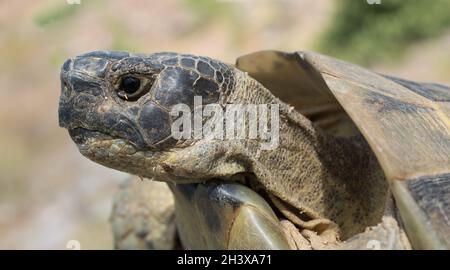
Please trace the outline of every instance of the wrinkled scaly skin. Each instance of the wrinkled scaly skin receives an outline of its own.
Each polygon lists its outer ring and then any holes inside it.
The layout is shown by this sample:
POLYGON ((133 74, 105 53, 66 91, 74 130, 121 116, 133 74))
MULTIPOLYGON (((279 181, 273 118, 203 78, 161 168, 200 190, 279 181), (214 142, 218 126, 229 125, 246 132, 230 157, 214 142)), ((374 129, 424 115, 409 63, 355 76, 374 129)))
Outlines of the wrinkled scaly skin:
MULTIPOLYGON (((351 139, 334 137, 323 132, 298 112, 275 97, 257 81, 233 67, 209 58, 169 53, 162 53, 141 55, 118 52, 92 52, 64 62, 61 73, 62 89, 59 111, 60 125, 67 129, 83 155, 96 162, 112 168, 150 179, 180 184, 193 183, 207 183, 212 179, 235 182, 236 176, 244 183, 263 196, 275 210, 292 248, 310 248, 312 243, 319 243, 311 248, 335 248, 340 241, 351 237, 382 221, 388 196, 388 187, 382 171, 369 146, 360 135, 351 139), (274 150, 260 150, 261 141, 253 139, 233 140, 176 140, 170 137, 170 127, 173 120, 169 113, 171 106, 178 103, 186 103, 192 108, 194 95, 203 96, 203 103, 234 104, 280 104, 280 146, 274 150), (120 80, 128 73, 141 79, 142 95, 135 97, 119 97, 120 80)), ((116 213, 124 205, 115 205, 116 213)))

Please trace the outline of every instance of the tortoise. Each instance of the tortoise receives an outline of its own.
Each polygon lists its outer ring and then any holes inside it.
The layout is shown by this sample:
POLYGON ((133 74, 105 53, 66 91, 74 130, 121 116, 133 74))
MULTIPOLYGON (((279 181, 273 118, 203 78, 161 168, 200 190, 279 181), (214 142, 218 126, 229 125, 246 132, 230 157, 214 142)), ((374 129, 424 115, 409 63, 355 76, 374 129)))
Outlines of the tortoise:
MULTIPOLYGON (((153 181, 127 181, 115 199, 112 222, 116 248, 252 249, 449 249, 450 243, 450 88, 440 84, 415 82, 372 72, 356 65, 313 52, 299 52, 261 51, 238 58, 234 66, 206 57, 168 52, 143 54, 115 51, 94 51, 66 60, 61 69, 61 93, 59 105, 59 125, 67 129, 82 155, 102 165, 153 181), (277 145, 271 149, 263 149, 263 144, 268 142, 268 136, 215 137, 201 129, 198 134, 187 127, 197 120, 202 124, 221 114, 197 114, 209 108, 229 108, 229 105, 249 105, 245 108, 262 108, 256 113, 258 117, 278 116, 265 126, 257 126, 258 130, 278 132, 277 145), (173 127, 183 117, 173 109, 181 104, 187 116, 181 126, 173 127), (186 128, 185 136, 173 136, 181 127, 186 128)), ((232 132, 252 130, 245 123, 252 113, 246 110, 234 120, 240 120, 232 132)), ((220 120, 213 130, 221 130, 220 120)))

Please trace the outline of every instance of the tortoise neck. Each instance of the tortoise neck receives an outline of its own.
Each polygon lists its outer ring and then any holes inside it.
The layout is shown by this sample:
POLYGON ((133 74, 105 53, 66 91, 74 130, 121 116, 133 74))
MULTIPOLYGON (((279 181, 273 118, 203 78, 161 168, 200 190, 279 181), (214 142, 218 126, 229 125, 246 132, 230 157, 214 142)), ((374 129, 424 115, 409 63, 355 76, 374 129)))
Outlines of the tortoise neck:
POLYGON ((327 218, 337 223, 343 233, 343 237, 347 237, 362 230, 368 226, 377 224, 383 213, 385 199, 387 195, 387 183, 376 159, 362 136, 351 138, 338 138, 327 134, 315 126, 312 122, 289 106, 275 97, 263 86, 251 78, 247 77, 243 81, 241 86, 237 85, 236 90, 231 97, 234 103, 257 104, 279 104, 280 113, 279 132, 279 145, 275 150, 261 151, 258 144, 247 142, 246 158, 260 185, 270 193, 312 219, 327 218))

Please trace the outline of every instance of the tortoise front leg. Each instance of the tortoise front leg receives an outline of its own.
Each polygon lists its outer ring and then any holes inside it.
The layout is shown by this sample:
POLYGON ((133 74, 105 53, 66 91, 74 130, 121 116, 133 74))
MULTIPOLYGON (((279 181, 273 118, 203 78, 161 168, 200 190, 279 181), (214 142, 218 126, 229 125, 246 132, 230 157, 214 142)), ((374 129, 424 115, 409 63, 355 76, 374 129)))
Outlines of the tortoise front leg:
POLYGON ((112 214, 110 219, 114 238, 114 249, 174 249, 179 247, 177 239, 175 220, 174 198, 166 183, 146 180, 142 181, 136 177, 132 177, 121 184, 120 189, 114 198, 114 202, 112 214))

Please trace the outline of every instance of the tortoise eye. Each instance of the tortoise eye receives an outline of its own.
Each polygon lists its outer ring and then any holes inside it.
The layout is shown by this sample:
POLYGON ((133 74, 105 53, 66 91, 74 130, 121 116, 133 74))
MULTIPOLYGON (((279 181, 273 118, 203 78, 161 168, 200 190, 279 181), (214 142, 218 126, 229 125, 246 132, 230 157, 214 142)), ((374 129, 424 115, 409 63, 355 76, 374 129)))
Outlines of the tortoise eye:
POLYGON ((140 81, 138 78, 131 76, 125 76, 122 80, 120 85, 120 89, 124 91, 125 93, 129 94, 133 94, 137 92, 139 90, 140 86, 140 81))
POLYGON ((131 101, 137 100, 138 98, 146 93, 149 87, 146 87, 146 83, 147 85, 149 80, 145 79, 137 78, 139 77, 131 75, 127 75, 123 77, 122 77, 120 81, 119 86, 117 90, 117 94, 120 98, 131 101))

